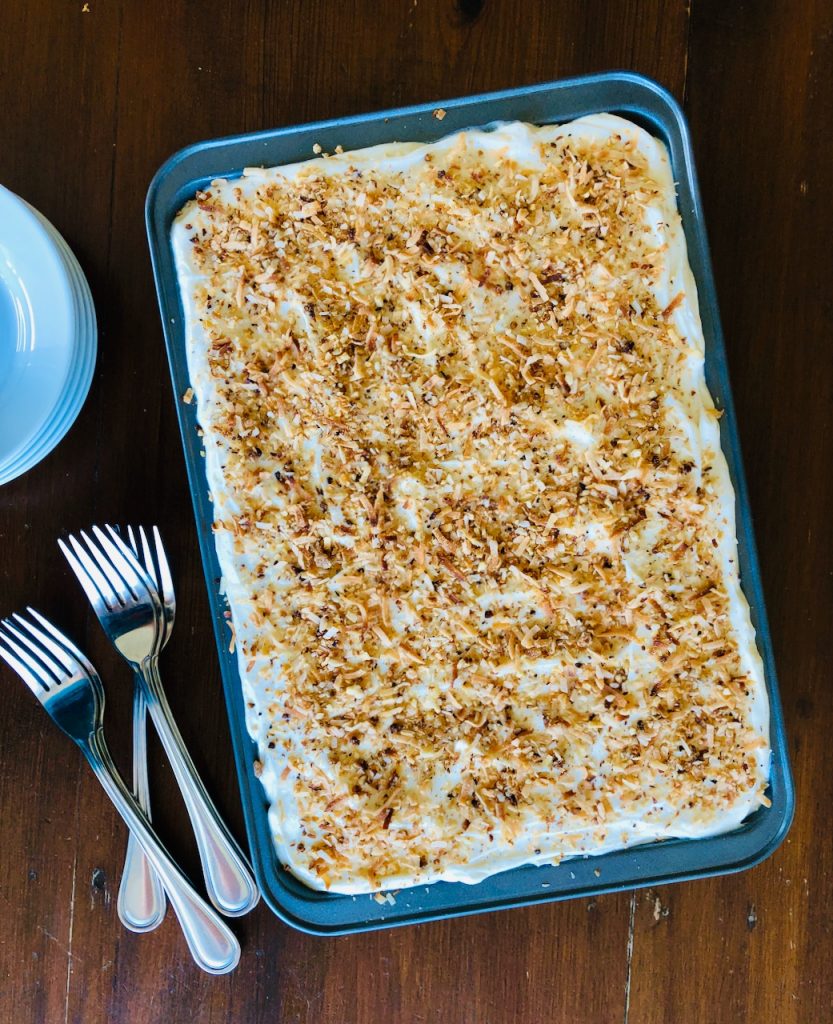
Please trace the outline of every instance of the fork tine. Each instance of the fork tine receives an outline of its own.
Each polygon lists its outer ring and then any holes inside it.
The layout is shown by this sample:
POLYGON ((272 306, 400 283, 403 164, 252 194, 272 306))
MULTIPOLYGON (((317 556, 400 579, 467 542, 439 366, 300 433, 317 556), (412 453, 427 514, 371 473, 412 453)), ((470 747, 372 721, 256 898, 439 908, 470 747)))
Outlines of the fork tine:
POLYGON ((161 585, 160 590, 163 601, 167 604, 172 604, 174 601, 174 588, 169 565, 165 551, 158 528, 154 524, 153 529, 153 533, 155 545, 156 560, 158 567, 158 575, 161 585))
POLYGON ((143 599, 143 588, 149 591, 156 587, 136 557, 124 541, 111 526, 107 526, 108 535, 97 526, 93 526, 93 531, 110 563, 119 574, 137 599, 143 599))
MULTIPOLYGON (((20 629, 13 625, 11 619, 7 619, 2 622, 6 630, 17 638, 31 653, 35 655, 58 680, 66 674, 66 666, 58 663, 50 657, 49 653, 36 643, 20 629)), ((31 629, 28 622, 15 613, 12 617, 18 625, 27 629, 31 629)))
POLYGON ((69 655, 75 658, 88 674, 95 675, 96 671, 94 667, 79 648, 52 623, 30 606, 27 606, 26 611, 39 623, 46 633, 50 634, 66 651, 69 655))
POLYGON ((159 571, 150 548, 144 528, 140 526, 139 532, 142 548, 142 557, 149 574, 154 580, 157 590, 161 597, 161 591, 162 591, 159 571))
POLYGON ((27 651, 10 633, 8 622, 4 620, 2 624, 5 631, 2 635, 5 644, 19 660, 25 664, 39 683, 41 690, 49 690, 59 683, 60 679, 53 677, 45 665, 27 651))
POLYGON ((72 653, 62 645, 69 643, 63 635, 53 627, 51 636, 20 615, 15 613, 14 619, 42 644, 59 662, 64 673, 72 673, 78 670, 78 664, 72 653), (57 643, 54 638, 55 634, 64 643, 57 643))
POLYGON ((117 594, 122 604, 127 605, 137 598, 133 589, 125 579, 101 544, 91 538, 85 531, 81 531, 81 536, 86 544, 90 557, 94 559, 102 575, 109 585, 110 590, 117 594))
POLYGON ((89 554, 84 549, 74 535, 69 535, 68 539, 73 548, 72 552, 64 540, 59 539, 58 544, 94 608, 98 607, 102 602, 109 612, 120 603, 89 554))
POLYGON ((15 655, 4 632, 0 628, 0 656, 24 682, 38 699, 42 700, 47 691, 45 686, 40 681, 15 655))
POLYGON ((132 553, 143 568, 148 569, 142 563, 140 551, 132 525, 122 527, 118 524, 113 525, 107 524, 105 529, 112 534, 115 533, 119 538, 126 543, 132 553), (125 533, 127 538, 125 542, 125 533))

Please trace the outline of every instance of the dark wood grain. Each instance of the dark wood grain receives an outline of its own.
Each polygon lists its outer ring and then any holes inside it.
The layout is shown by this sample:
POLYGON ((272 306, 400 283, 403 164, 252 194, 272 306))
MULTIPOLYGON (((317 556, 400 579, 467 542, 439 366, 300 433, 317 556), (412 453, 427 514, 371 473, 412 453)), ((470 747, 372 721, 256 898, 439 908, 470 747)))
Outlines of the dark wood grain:
MULTIPOLYGON (((34 602, 81 640, 108 680, 108 725, 122 766, 128 762, 130 683, 88 612, 56 549, 55 536, 98 519, 159 521, 172 552, 181 610, 164 666, 174 710, 209 787, 239 836, 243 823, 144 235, 143 198, 154 169, 176 148, 201 138, 627 66, 654 76, 685 101, 692 120, 798 785, 799 812, 790 840, 769 862, 743 876, 326 941, 293 932, 262 907, 234 925, 245 947, 240 968, 228 978, 208 978, 193 967, 172 915, 152 936, 125 933, 114 910, 125 832, 73 747, 59 736, 11 674, 0 669, 0 1022, 232 1022, 496 1024, 581 1021, 641 1024, 823 1021, 829 1017, 833 856, 823 822, 830 791, 832 714, 825 693, 823 646, 833 604, 828 510, 831 506, 831 231, 833 17, 827 4, 582 0, 235 1, 88 0, 31 0, 0 5, 0 181, 42 209, 72 243, 91 281, 100 321, 99 359, 92 393, 77 423, 58 450, 22 479, 0 489, 0 612, 34 602)), ((168 843, 194 878, 199 868, 183 809, 159 747, 151 746, 155 820, 168 843)))
POLYGON ((833 904, 833 858, 827 810, 833 775, 833 725, 828 648, 833 592, 830 510, 833 497, 833 290, 831 286, 830 234, 833 227, 833 4, 765 4, 694 0, 687 97, 703 191, 766 594, 795 773, 798 813, 785 845, 763 865, 740 876, 673 887, 637 897, 630 1014, 631 1024, 661 1024, 676 1019, 683 1004, 691 1021, 774 1021, 791 1024, 833 1019, 833 940, 829 910, 833 904))

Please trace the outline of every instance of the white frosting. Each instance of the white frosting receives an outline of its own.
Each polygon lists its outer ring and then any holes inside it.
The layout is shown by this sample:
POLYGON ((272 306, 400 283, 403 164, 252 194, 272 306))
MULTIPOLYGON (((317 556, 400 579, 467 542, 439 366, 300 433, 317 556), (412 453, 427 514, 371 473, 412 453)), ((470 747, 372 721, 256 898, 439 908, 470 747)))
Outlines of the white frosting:
MULTIPOLYGON (((665 272, 654 288, 661 308, 682 291, 685 299, 673 310, 673 325, 689 345, 689 383, 695 395, 688 408, 677 398, 664 398, 679 425, 679 441, 699 476, 703 464, 711 464, 720 499, 719 551, 730 599, 731 619, 745 671, 753 681, 750 721, 756 733, 768 737, 768 706, 761 660, 738 576, 734 495, 704 374, 704 341, 699 317, 696 287, 689 266, 668 157, 663 145, 637 126, 612 115, 591 115, 567 125, 534 129, 516 122, 488 131, 465 132, 469 142, 486 151, 509 150, 517 162, 528 167, 542 166, 537 144, 565 135, 604 140, 612 134, 635 138, 664 194, 664 201, 646 210, 647 221, 659 244, 668 244, 665 272)), ((248 671, 241 644, 251 632, 247 588, 241 576, 241 562, 226 531, 215 535, 229 606, 238 639, 239 667, 251 734, 258 742, 262 771, 260 778, 270 804, 269 818, 280 859, 313 888, 322 884, 293 859, 292 843, 301 835, 299 813, 287 784, 282 782, 281 750, 271 751, 263 741, 262 716, 271 699, 256 668, 248 671)), ((598 854, 649 841, 672 837, 698 837, 731 831, 760 803, 756 793, 752 792, 706 824, 682 807, 657 807, 649 819, 609 814, 606 840, 571 833, 574 853, 598 854)), ((201 424, 216 395, 207 360, 207 346, 195 308, 194 291, 200 279, 192 263, 188 229, 180 218, 171 231, 185 314, 187 353, 191 381, 198 400, 201 424)), ((488 846, 462 866, 447 868, 437 878, 474 883, 497 871, 526 863, 552 862, 552 849, 564 844, 564 836, 537 831, 528 840, 522 835, 511 849, 489 850, 488 846)), ((337 175, 351 167, 401 169, 422 161, 428 148, 438 154, 460 143, 457 135, 430 146, 403 144, 382 146, 330 158, 317 164, 319 173, 337 175)), ((205 435, 206 477, 219 517, 235 510, 226 488, 222 472, 223 440, 207 430, 205 435)), ((636 580, 646 571, 650 558, 652 524, 649 519, 633 532, 626 571, 636 580)), ((400 474, 396 484, 396 512, 403 531, 417 528, 407 499, 425 485, 400 474)), ((516 589, 481 596, 482 605, 524 606, 530 598, 521 585, 516 589)), ((575 446, 592 446, 595 436, 582 424, 567 419, 561 429, 564 437, 575 446)), ((248 195, 273 171, 250 170, 240 179, 218 188, 240 187, 248 195)), ((637 679, 651 665, 635 643, 629 650, 628 679, 637 679)), ((528 664, 530 680, 558 668, 557 657, 528 664)), ((587 540, 603 552, 610 541, 603 529, 595 529, 587 540)), ((338 884, 337 892, 368 891, 361 879, 355 885, 338 884)), ((281 175, 291 179, 306 163, 280 168, 281 175)), ((388 878, 384 888, 399 888, 403 880, 388 878)), ((603 764, 603 745, 595 752, 603 764)), ((604 771, 598 777, 599 788, 604 786, 604 771)), ((411 310, 416 321, 421 315, 417 307, 411 310)), ((325 773, 329 768, 322 759, 318 765, 325 773)))

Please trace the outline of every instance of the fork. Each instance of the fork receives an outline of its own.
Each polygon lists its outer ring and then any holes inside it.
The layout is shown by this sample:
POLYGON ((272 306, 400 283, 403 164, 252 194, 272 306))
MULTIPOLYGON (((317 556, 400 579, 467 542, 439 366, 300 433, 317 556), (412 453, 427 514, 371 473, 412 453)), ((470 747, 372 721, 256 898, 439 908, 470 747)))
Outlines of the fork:
MULTIPOLYGON (((82 545, 74 535, 58 543, 88 597, 105 632, 125 659, 129 662, 143 690, 146 703, 180 788, 195 833, 208 896, 216 908, 228 916, 239 916, 251 910, 259 900, 259 893, 244 855, 225 825, 199 777, 174 720, 158 674, 158 656, 165 634, 163 605, 153 581, 115 530, 108 526, 106 533, 94 525, 95 540, 81 530, 82 545)), ((157 546, 157 557, 168 568, 161 542, 157 546)))
MULTIPOLYGON (((130 832, 118 895, 117 910, 122 923, 131 930, 140 932, 154 930, 164 917, 165 909, 164 891, 157 876, 145 856, 141 846, 130 832)), ((134 795, 150 818, 147 747, 146 704, 143 688, 136 673, 134 682, 132 728, 132 771, 134 795)), ((163 634, 159 650, 167 643, 173 621, 173 607, 169 617, 166 602, 163 600, 163 634)), ((141 555, 132 528, 128 527, 129 544, 138 559, 141 555)), ((145 567, 151 576, 155 575, 152 559, 145 558, 145 567)), ((148 547, 144 531, 140 531, 143 548, 147 551, 148 547)), ((154 526, 154 537, 160 546, 158 532, 154 526)), ((173 602, 172 582, 170 582, 171 601, 173 602)))
POLYGON ((27 608, 30 618, 17 614, 0 622, 0 655, 28 686, 53 720, 79 747, 114 805, 137 840, 161 880, 182 927, 189 948, 197 964, 208 973, 223 974, 232 970, 239 961, 241 949, 238 941, 222 919, 195 891, 158 838, 147 817, 118 773, 105 742, 103 731, 104 694, 99 675, 80 651, 54 626, 32 608, 27 608))

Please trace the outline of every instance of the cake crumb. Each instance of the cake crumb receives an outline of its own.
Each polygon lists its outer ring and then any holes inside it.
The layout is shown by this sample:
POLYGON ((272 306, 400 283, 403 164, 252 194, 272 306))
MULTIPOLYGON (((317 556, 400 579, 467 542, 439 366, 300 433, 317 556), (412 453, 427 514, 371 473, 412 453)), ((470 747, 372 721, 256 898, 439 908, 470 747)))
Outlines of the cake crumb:
POLYGON ((439 121, 441 121, 445 118, 446 114, 446 110, 442 108, 438 108, 433 111, 433 117, 439 121))

